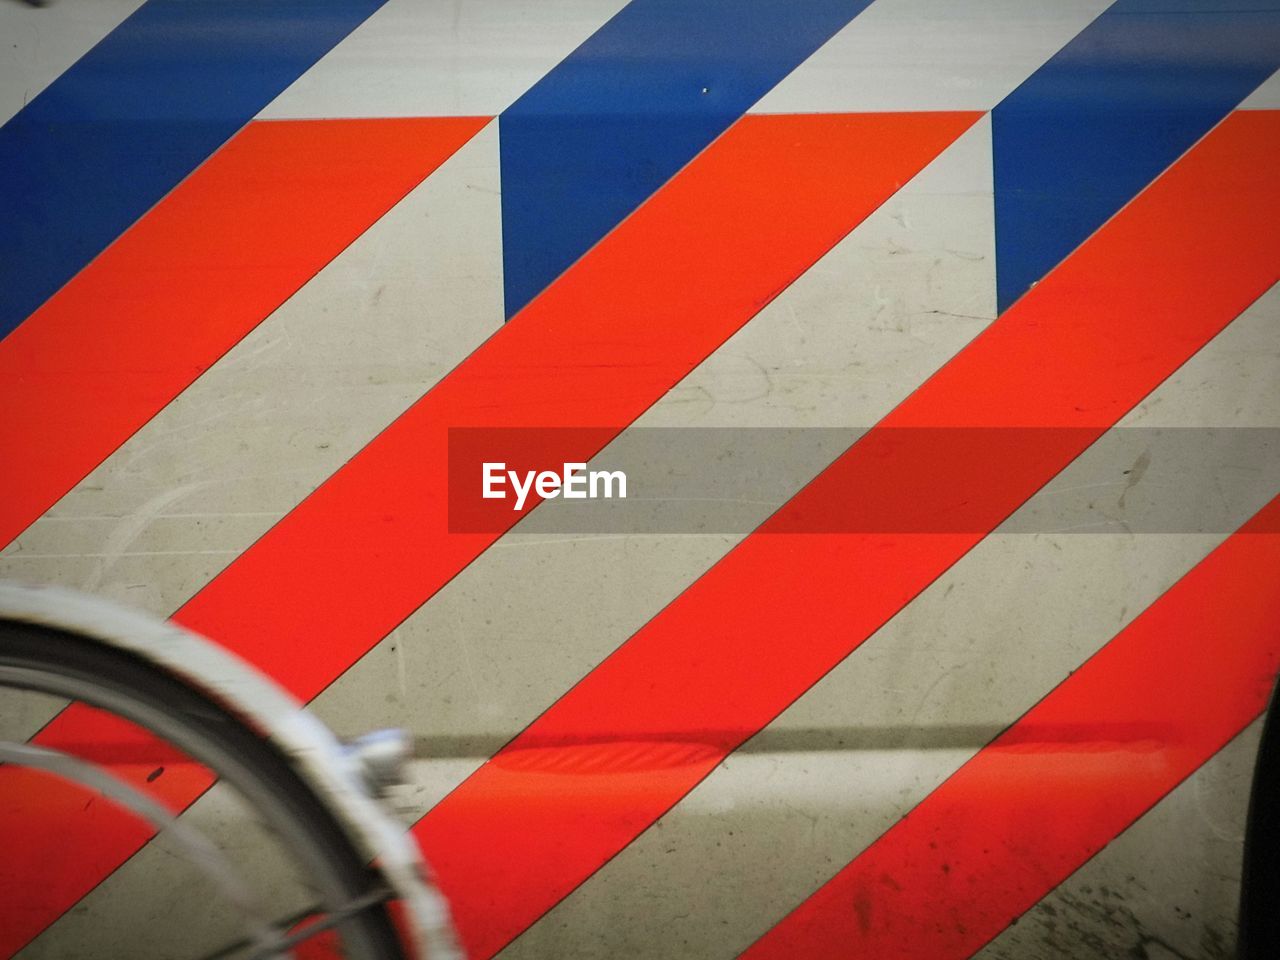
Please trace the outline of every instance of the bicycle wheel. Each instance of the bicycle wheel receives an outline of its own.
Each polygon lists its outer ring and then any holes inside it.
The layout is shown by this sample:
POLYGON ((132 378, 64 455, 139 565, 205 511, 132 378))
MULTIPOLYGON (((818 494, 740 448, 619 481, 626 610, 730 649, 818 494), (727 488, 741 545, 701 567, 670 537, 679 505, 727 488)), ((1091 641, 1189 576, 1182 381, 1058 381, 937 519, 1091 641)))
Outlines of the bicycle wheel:
MULTIPOLYGON (((64 700, 71 703, 28 742, 0 739, 0 816, 13 835, 0 851, 0 888, 18 892, 41 877, 18 877, 24 867, 43 873, 58 844, 40 843, 61 834, 55 823, 30 831, 21 816, 73 808, 64 804, 32 801, 32 797, 100 796, 177 850, 182 867, 175 879, 151 881, 150 890, 185 889, 201 892, 197 912, 217 922, 197 922, 169 903, 160 913, 178 928, 167 934, 126 928, 105 954, 100 937, 78 944, 49 932, 28 947, 31 956, 115 955, 192 957, 354 957, 366 960, 395 960, 416 955, 429 940, 431 960, 454 953, 446 916, 403 829, 372 800, 368 780, 379 775, 378 759, 345 748, 296 702, 235 659, 189 633, 71 593, 0 585, 0 687, 5 697, 4 716, 35 717, 64 700), (140 756, 167 758, 200 785, 199 775, 217 779, 219 811, 235 810, 229 837, 253 836, 252 843, 220 843, 189 816, 174 816, 172 796, 157 795, 137 772, 140 756), (92 732, 87 738, 58 739, 59 728, 92 732), (97 735, 106 728, 117 733, 114 739, 97 735)), ((71 861, 53 865, 64 874, 80 866, 71 861)), ((147 918, 150 914, 129 903, 129 914, 147 918)))

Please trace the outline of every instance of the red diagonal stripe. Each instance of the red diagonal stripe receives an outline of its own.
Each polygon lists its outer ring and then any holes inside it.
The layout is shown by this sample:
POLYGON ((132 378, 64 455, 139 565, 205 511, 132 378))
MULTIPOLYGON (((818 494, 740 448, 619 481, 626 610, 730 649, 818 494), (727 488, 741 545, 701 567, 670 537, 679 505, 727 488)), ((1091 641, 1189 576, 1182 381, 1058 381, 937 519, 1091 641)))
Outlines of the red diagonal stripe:
POLYGON ((916 503, 916 517, 963 506, 991 529, 1274 283, 1280 258, 1280 191, 1273 174, 1280 114, 1248 113, 1227 120, 888 417, 885 426, 1062 427, 1061 431, 948 431, 960 441, 953 450, 937 449, 938 431, 921 431, 927 442, 910 442, 911 430, 874 431, 620 648, 424 818, 416 830, 453 906, 462 935, 473 957, 492 955, 649 826, 746 738, 756 733, 983 537, 978 533, 865 534, 787 533, 788 529, 814 529, 814 515, 839 524, 851 505, 916 503), (650 741, 663 738, 696 739, 715 748, 682 764, 641 772, 618 765, 588 774, 573 758, 584 749, 598 756, 604 742, 650 741), (520 764, 522 750, 562 751, 561 763, 520 764))
MULTIPOLYGON (((449 534, 447 522, 447 443, 449 426, 607 426, 607 432, 569 432, 578 445, 547 453, 545 460, 585 460, 686 374, 973 123, 978 113, 747 117, 738 123, 177 613, 176 620, 217 639, 269 671, 302 698, 312 698, 499 536, 449 534)), ((140 845, 129 826, 74 818, 59 824, 59 837, 82 851, 77 859, 50 865, 39 902, 0 903, 0 929, 20 930, 6 942, 20 943, 48 924, 140 845)), ((39 737, 78 745, 94 741, 93 719, 74 707, 55 720, 39 737)), ((171 804, 183 806, 198 794, 186 781, 152 783, 171 804)), ((47 830, 15 830, 23 849, 54 848, 47 830)), ((32 824, 34 811, 15 808, 12 823, 32 824)))
POLYGON ((6 464, 0 488, 0 547, 7 544, 488 122, 484 117, 405 119, 273 121, 251 123, 0 343, 0 462, 6 464))
POLYGON ((587 448, 572 431, 566 450, 547 451, 544 460, 585 460, 705 358, 978 118, 968 113, 748 117, 738 123, 689 166, 178 612, 175 618, 241 652, 305 699, 315 695, 499 537, 499 533, 449 534, 447 519, 447 429, 458 426, 606 427, 587 448))
POLYGON ((1280 660, 1280 497, 1226 541, 1043 700, 959 770, 744 954, 749 959, 876 957, 881 960, 961 960, 973 954, 1106 845, 1207 760, 1264 710, 1280 660))

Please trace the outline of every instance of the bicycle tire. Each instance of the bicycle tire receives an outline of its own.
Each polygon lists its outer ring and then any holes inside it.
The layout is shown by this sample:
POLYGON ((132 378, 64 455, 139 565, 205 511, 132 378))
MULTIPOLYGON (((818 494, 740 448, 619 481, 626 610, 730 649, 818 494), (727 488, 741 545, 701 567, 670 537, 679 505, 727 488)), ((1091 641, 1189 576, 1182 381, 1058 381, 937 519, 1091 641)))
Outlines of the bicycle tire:
MULTIPOLYGON (((289 757, 275 744, 248 726, 216 699, 182 681, 138 655, 65 630, 30 623, 0 620, 0 684, 32 689, 110 710, 178 747, 250 799, 255 811, 283 839, 316 884, 324 911, 334 910, 375 893, 381 881, 333 814, 299 775, 289 757)), ((377 960, 402 960, 407 956, 385 903, 376 903, 337 925, 344 944, 355 948, 355 956, 377 960)))

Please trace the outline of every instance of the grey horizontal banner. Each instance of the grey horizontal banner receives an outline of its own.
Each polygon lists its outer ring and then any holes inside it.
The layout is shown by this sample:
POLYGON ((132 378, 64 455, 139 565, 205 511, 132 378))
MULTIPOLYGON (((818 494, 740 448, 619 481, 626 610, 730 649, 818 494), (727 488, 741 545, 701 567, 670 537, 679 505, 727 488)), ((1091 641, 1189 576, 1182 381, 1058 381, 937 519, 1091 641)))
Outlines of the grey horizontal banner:
MULTIPOLYGON (((1228 533, 1236 530, 1280 491, 1280 428, 1115 428, 1100 435, 1094 428, 878 428, 873 431, 843 428, 634 428, 617 437, 566 482, 564 464, 536 461, 537 471, 560 474, 537 487, 533 470, 508 470, 501 436, 521 435, 516 449, 541 449, 534 431, 502 431, 467 437, 468 460, 451 464, 450 528, 457 531, 504 529, 523 514, 514 532, 522 534, 736 534, 754 531, 796 533, 1041 533, 1228 533), (489 484, 481 513, 471 509, 487 478, 489 484), (516 507, 522 487, 528 498, 516 507)), ((556 451, 577 446, 556 440, 545 447, 556 451)))

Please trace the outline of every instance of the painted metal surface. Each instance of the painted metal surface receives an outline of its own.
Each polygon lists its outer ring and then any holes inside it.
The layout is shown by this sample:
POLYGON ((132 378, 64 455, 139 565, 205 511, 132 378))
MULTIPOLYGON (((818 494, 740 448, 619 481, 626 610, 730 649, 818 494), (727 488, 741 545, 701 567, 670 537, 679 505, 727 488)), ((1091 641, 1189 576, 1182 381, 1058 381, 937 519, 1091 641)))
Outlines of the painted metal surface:
MULTIPOLYGON (((753 739, 728 758, 673 809, 507 950, 515 956, 594 955, 605 941, 636 957, 736 955, 837 872, 840 849, 852 856, 873 842, 979 749, 1106 642, 1132 615, 1150 605, 1223 539, 1223 535, 1118 536, 1114 533, 1061 531, 1031 536, 998 532, 986 538, 753 739), (755 893, 763 876, 775 887, 767 899, 755 893), (667 881, 659 890, 642 878, 661 875, 667 881), (660 930, 645 918, 667 918, 660 930)), ((1176 934, 1170 942, 1197 957, 1202 933, 1230 948, 1234 910, 1228 877, 1239 870, 1239 835, 1247 792, 1238 780, 1218 779, 1194 797, 1175 800, 1185 829, 1179 840, 1122 846, 1104 871, 1111 897, 1077 887, 1069 893, 1075 915, 1048 940, 1028 935, 1020 920, 1009 956, 1035 956, 1068 939, 1083 956, 1109 956, 1135 947, 1147 919, 1176 934), (1137 917, 1125 927, 1113 928, 1107 910, 1118 898, 1131 905, 1137 917), (1217 850, 1211 861, 1197 857, 1206 847, 1217 850), (1111 951, 1094 943, 1125 945, 1111 951)), ((1275 289, 1266 302, 1254 306, 1120 422, 1126 426, 1224 422, 1239 416, 1256 423, 1275 422, 1275 385, 1259 392, 1257 376, 1274 358, 1242 359, 1274 323, 1275 289)), ((1189 477, 1151 477, 1162 491, 1198 487, 1189 477)), ((1058 477, 1042 491, 1047 497, 1072 495, 1058 477)), ((1122 492, 1119 485, 1094 492, 1114 506, 1122 492)), ((1117 477, 1131 464, 1111 465, 1117 477)))
POLYGON ((662 611, 422 821, 423 843, 464 903, 485 904, 474 916, 459 909, 460 928, 485 954, 502 945, 498 917, 507 910, 522 922, 546 909, 537 890, 559 899, 674 804, 725 756, 760 729, 976 543, 983 533, 817 534, 801 526, 804 517, 867 509, 889 517, 920 509, 951 515, 975 510, 974 522, 987 533, 1273 283, 1280 247, 1256 246, 1252 262, 1228 251, 1233 229, 1261 239, 1280 195, 1268 190, 1265 158, 1280 132, 1268 114, 1230 123, 1081 249, 1017 309, 1006 313, 882 421, 884 427, 999 427, 1037 425, 1062 428, 1034 446, 1000 433, 985 449, 965 430, 950 434, 963 445, 948 449, 927 429, 918 443, 880 445, 873 429, 703 578, 662 611), (608 740, 647 742, 674 734, 694 735, 704 751, 694 760, 659 771, 597 772, 590 785, 566 794, 556 778, 504 763, 526 751, 558 745, 572 768, 574 742, 590 755, 608 740), (1195 206, 1228 171, 1254 170, 1257 181, 1232 193, 1238 205, 1223 216, 1225 196, 1209 211, 1195 206), (519 794, 526 809, 519 822, 507 821, 493 798, 519 794), (1076 310, 1083 286, 1103 297, 1088 318, 1076 310), (498 839, 490 861, 468 854, 482 836, 498 839), (780 638, 798 634, 806 640, 779 657, 780 638), (1134 284, 1130 278, 1159 275, 1161 286, 1134 284), (931 469, 940 459, 948 464, 945 482, 931 469), (1137 322, 1140 310, 1163 330, 1137 322))
POLYGON ((0 520, 0 541, 8 542, 213 363, 486 123, 485 118, 429 118, 400 120, 262 122, 247 127, 0 343, 0 404, 8 411, 0 432, 0 449, 27 467, 10 478, 0 520), (325 204, 316 204, 316 183, 323 184, 325 204), (69 385, 66 370, 78 371, 69 385))
POLYGON ((994 937, 1238 734, 1266 708, 1280 656, 1272 637, 1280 600, 1270 588, 1280 557, 1280 499, 1275 499, 1115 637, 744 954, 745 958, 847 956, 851 948, 885 957, 968 957, 994 937), (1201 694, 1208 683, 1231 690, 1232 696, 1212 699, 1201 694), (1151 670, 1156 660, 1166 660, 1165 669, 1151 670))
POLYGON ((870 0, 715 0, 693 4, 675 0, 633 0, 506 110, 500 120, 503 178, 504 283, 507 315, 514 315, 792 70, 864 8, 870 0))
POLYGON ((1007 308, 1280 67, 1280 7, 1270 0, 1225 4, 1213 0, 1118 0, 996 107, 992 112, 995 174, 998 306, 1007 308))
POLYGON ((6 281, 0 289, 0 336, 7 334, 321 56, 377 8, 381 0, 348 0, 241 2, 230 0, 148 0, 0 127, 0 180, 5 186, 0 214, 0 261, 7 265, 6 281))
MULTIPOLYGON (((446 474, 422 439, 441 425, 556 421, 579 426, 842 426, 853 444, 867 427, 938 392, 937 418, 1068 417, 1093 429, 1130 425, 1278 427, 1277 260, 1268 228, 1276 100, 1249 44, 1169 47, 1178 76, 1222 77, 1220 102, 1195 122, 1215 130, 1190 154, 1144 142, 1117 219, 1052 256, 1009 240, 1000 157, 1012 155, 999 121, 1031 90, 1049 90, 1035 110, 1074 110, 1081 151, 1107 133, 1089 120, 1110 61, 1081 59, 1106 23, 1105 2, 875 0, 775 85, 693 165, 658 176, 653 197, 504 327, 505 209, 516 193, 505 117, 624 7, 604 2, 441 4, 390 0, 262 112, 261 119, 504 116, 473 135, 379 219, 300 271, 287 303, 261 295, 208 370, 187 370, 144 425, 104 446, 102 462, 0 553, 0 573, 91 588, 169 616, 184 606, 225 642, 292 682, 337 729, 406 725, 436 759, 420 764, 412 806, 427 846, 443 859, 506 835, 502 900, 491 899, 470 867, 443 871, 470 923, 473 955, 553 956, 736 956, 789 914, 1026 711, 1214 552, 1229 534, 1124 535, 1125 495, 1213 495, 1200 478, 1093 458, 1116 479, 1096 494, 1116 533, 988 534, 929 584, 927 576, 856 631, 850 623, 876 599, 843 559, 853 544, 798 538, 790 551, 734 535, 578 536, 512 531, 468 546, 432 525, 446 474), (985 114, 957 126, 912 163, 894 166, 895 129, 943 130, 948 120, 922 111, 985 114), (1037 258, 1043 283, 997 320, 997 277, 1037 258), (660 630, 670 631, 669 661, 613 684, 618 664, 660 630), (760 560, 737 589, 714 590, 750 553, 760 560), (533 810, 564 821, 536 839, 523 834, 533 810), (793 157, 794 133, 827 130, 793 157), (581 855, 558 874, 560 843, 581 855), (442 823, 463 824, 451 855, 442 823), (547 728, 564 744, 529 740, 547 728)), ((985 948, 990 957, 1036 957, 1067 944, 1087 957, 1141 950, 1219 957, 1232 940, 1231 847, 1245 738, 1171 793, 1081 870, 985 948), (1115 897, 1085 891, 1099 875, 1115 897), (1158 823, 1182 831, 1172 851, 1158 823)), ((161 892, 164 855, 147 846, 29 945, 26 956, 72 956, 94 937, 109 952, 136 954, 142 906, 161 892)), ((918 451, 900 474, 926 496, 954 495, 958 457, 918 451)), ((1000 478, 1011 510, 1056 470, 1008 455, 1000 478)), ((314 233, 300 216, 243 253, 269 260, 305 247, 314 233)), ((548 231, 580 231, 587 207, 569 202, 543 211, 548 231)), ((1087 191, 1068 173, 1027 165, 1068 201, 1087 191)), ((607 63, 644 100, 653 64, 607 63)), ((1089 755, 1102 764, 1131 755, 1102 736, 1089 755)), ((905 566, 868 563, 877 583, 907 573, 905 566)), ((186 814, 218 823, 219 809, 201 801, 186 814)), ((1042 494, 1072 496, 1063 473, 1042 494)), ((840 501, 832 472, 822 510, 840 501)), ((963 477, 987 498, 980 468, 963 477)), ((797 494, 817 471, 794 469, 797 494)), ((81 384, 84 366, 55 375, 81 384)))

